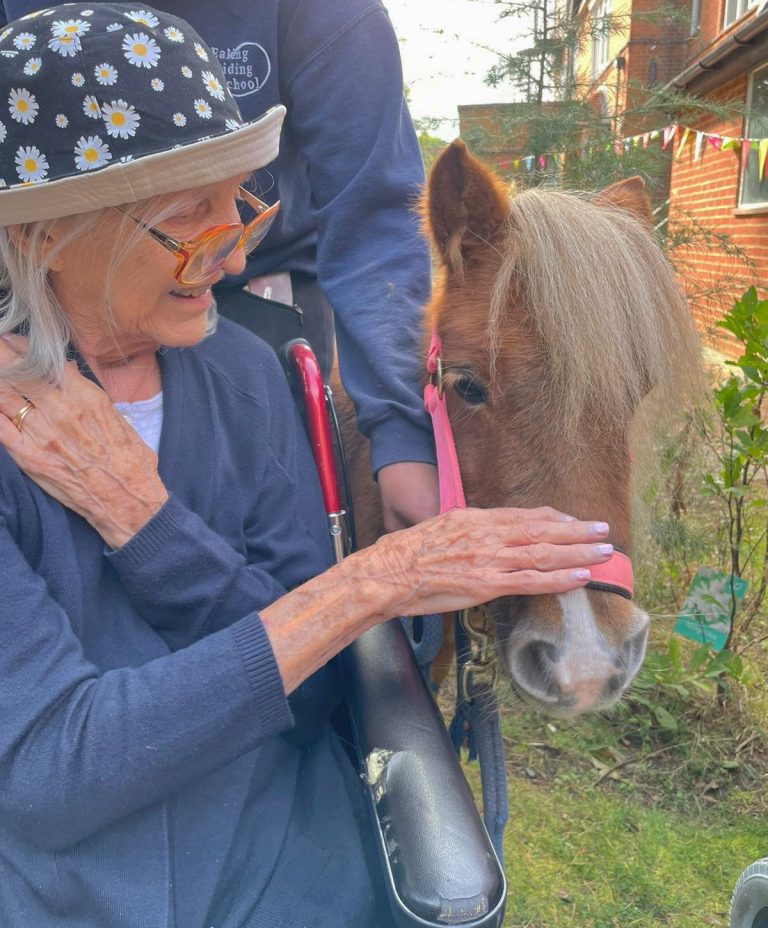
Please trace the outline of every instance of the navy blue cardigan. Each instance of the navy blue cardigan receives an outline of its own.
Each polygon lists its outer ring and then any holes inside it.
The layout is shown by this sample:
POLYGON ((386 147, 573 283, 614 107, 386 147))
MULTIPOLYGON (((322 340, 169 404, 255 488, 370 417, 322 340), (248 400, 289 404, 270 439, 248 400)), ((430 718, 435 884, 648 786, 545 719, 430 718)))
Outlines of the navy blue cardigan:
MULTIPOLYGON (((313 464, 282 373, 270 350, 250 334, 222 320, 218 332, 198 347, 160 353, 165 411, 158 461, 171 500, 127 545, 110 552, 86 522, 44 494, 0 449, 0 922, 3 928, 161 928, 235 928, 367 925, 373 904, 342 753, 324 720, 309 738, 289 737, 295 720, 257 609, 327 566, 331 558, 313 464)), ((327 715, 334 699, 324 671, 298 694, 302 713, 327 715)))

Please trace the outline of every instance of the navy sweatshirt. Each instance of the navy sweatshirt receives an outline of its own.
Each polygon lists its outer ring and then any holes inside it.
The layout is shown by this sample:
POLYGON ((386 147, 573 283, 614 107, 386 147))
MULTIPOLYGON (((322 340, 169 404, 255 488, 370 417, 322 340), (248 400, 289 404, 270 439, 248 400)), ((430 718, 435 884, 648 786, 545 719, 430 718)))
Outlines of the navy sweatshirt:
MULTIPOLYGON (((421 309, 429 295, 429 256, 412 208, 424 180, 420 152, 403 96, 401 64, 396 39, 381 0, 159 0, 149 4, 188 20, 217 54, 244 118, 252 120, 279 102, 288 108, 278 159, 259 177, 265 200, 281 199, 282 209, 269 236, 250 258, 245 278, 288 269, 315 274, 335 313, 340 372, 345 386, 356 405, 360 429, 372 440, 372 469, 399 461, 435 461, 431 428, 421 405, 419 364, 421 309)), ((7 21, 42 7, 43 0, 0 0, 0 27, 4 8, 7 21)))
POLYGON ((284 928, 368 926, 374 904, 354 816, 355 798, 347 783, 351 770, 325 720, 334 700, 328 668, 297 692, 297 713, 316 717, 310 737, 296 736, 294 718, 257 609, 325 567, 331 559, 315 471, 283 375, 271 351, 253 336, 223 320, 217 333, 194 349, 169 349, 159 354, 165 403, 158 467, 171 499, 133 539, 118 551, 109 550, 85 521, 53 500, 20 472, 4 450, 0 449, 0 921, 3 928, 284 928))

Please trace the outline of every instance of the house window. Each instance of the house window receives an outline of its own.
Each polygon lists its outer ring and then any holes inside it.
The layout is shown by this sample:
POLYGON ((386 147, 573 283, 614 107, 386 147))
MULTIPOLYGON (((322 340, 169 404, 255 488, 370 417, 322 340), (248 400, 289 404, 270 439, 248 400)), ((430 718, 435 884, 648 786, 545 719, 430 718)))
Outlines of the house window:
MULTIPOLYGON (((750 78, 747 105, 747 117, 745 121, 745 136, 754 139, 768 138, 768 66, 753 73, 750 78)), ((739 206, 768 205, 768 169, 764 172, 763 181, 759 180, 759 153, 755 150, 750 150, 746 169, 741 178, 739 206)))
POLYGON ((726 0, 725 6, 724 27, 728 27, 747 12, 747 11, 758 4, 759 0, 726 0))
POLYGON ((592 14, 593 18, 592 27, 593 31, 592 40, 592 51, 591 62, 593 78, 598 76, 605 68, 608 63, 610 34, 611 30, 611 0, 598 0, 594 7, 592 14))

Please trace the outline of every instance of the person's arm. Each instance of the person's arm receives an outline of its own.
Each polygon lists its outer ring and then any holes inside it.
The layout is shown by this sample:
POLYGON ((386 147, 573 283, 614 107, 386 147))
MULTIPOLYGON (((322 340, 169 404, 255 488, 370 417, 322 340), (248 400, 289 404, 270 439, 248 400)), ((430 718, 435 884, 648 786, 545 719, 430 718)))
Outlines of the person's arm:
POLYGON ((5 827, 25 832, 36 844, 49 849, 63 848, 211 773, 293 724, 282 680, 262 622, 256 613, 190 647, 136 668, 122 668, 101 674, 86 658, 66 614, 49 596, 45 582, 33 572, 16 545, 4 521, 0 520, 0 780, 0 813, 5 827))
POLYGON ((423 409, 420 387, 420 365, 422 308, 429 296, 430 266, 427 245, 420 233, 414 208, 424 180, 421 156, 403 96, 402 74, 396 39, 385 10, 377 0, 331 4, 332 16, 311 0, 301 0, 287 26, 281 62, 281 94, 288 106, 287 131, 307 161, 318 237, 318 279, 335 312, 340 371, 344 385, 356 405, 359 429, 371 439, 372 471, 402 461, 435 463, 431 429, 423 409))

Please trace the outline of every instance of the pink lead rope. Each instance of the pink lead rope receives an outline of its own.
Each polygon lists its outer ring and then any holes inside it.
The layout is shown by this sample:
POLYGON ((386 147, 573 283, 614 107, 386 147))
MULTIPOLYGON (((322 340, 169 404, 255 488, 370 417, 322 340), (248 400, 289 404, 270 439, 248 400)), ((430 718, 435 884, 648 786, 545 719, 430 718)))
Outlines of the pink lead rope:
MULTIPOLYGON (((432 379, 424 388, 424 405, 432 420, 436 449, 441 513, 456 508, 467 508, 456 448, 444 393, 441 338, 433 328, 426 364, 427 370, 432 379)), ((631 560, 626 554, 616 551, 605 564, 590 567, 591 579, 588 586, 617 593, 631 599, 633 595, 633 570, 631 560)))

